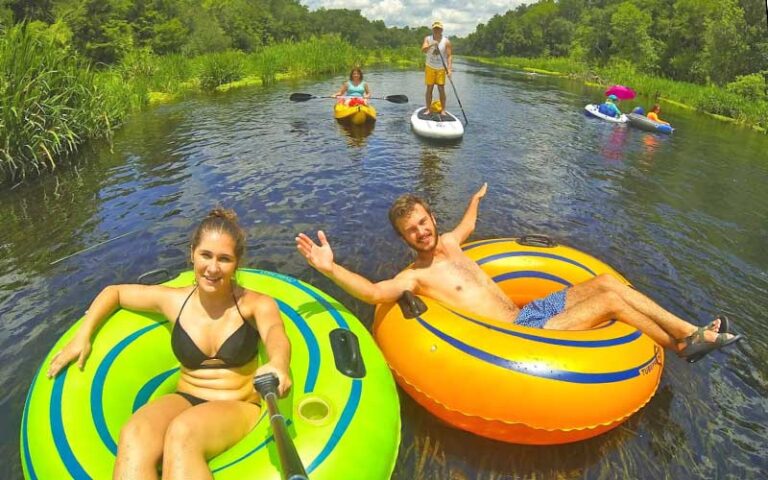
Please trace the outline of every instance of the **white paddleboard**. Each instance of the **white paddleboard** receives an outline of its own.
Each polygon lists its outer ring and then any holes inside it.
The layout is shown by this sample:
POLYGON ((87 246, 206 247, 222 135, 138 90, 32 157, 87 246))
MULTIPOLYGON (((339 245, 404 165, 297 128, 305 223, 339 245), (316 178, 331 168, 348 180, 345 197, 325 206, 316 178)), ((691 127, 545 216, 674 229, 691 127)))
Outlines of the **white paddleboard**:
POLYGON ((416 134, 427 138, 438 139, 457 139, 462 137, 464 132, 464 127, 457 117, 450 113, 445 111, 442 116, 430 113, 425 107, 421 107, 414 112, 411 117, 411 126, 416 134))

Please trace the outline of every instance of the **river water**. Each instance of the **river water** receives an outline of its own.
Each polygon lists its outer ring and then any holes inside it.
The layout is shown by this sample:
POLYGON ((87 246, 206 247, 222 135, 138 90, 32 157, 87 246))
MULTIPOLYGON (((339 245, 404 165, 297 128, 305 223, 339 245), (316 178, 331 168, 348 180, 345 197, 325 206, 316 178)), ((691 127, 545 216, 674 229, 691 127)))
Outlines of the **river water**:
MULTIPOLYGON (((102 145, 87 147, 72 168, 0 193, 0 393, 0 478, 20 478, 18 434, 24 399, 30 380, 52 344, 106 284, 134 281, 139 274, 156 268, 185 269, 190 231, 203 214, 218 203, 237 210, 249 235, 248 265, 296 276, 332 294, 370 326, 374 309, 350 297, 310 268, 295 251, 293 236, 300 231, 326 230, 340 263, 377 281, 392 276, 409 262, 409 253, 390 229, 385 215, 391 201, 402 192, 416 191, 431 201, 440 225, 448 229, 460 219, 469 197, 486 180, 489 184, 473 239, 541 233, 605 260, 667 309, 696 323, 708 322, 717 312, 727 312, 747 341, 691 366, 669 355, 661 386, 651 402, 622 426, 597 438, 567 446, 529 447, 494 442, 444 426, 402 394, 403 439, 393 479, 632 478, 757 478, 768 469, 768 255, 768 137, 666 105, 662 115, 678 128, 672 136, 657 135, 584 117, 583 106, 601 99, 600 91, 570 81, 458 62, 454 80, 469 121, 464 140, 446 146, 422 141, 409 130, 409 113, 423 102, 422 74, 414 71, 369 71, 367 77, 376 95, 407 94, 411 104, 376 103, 380 115, 373 131, 350 131, 333 122, 330 99, 291 104, 287 99, 292 91, 329 95, 344 78, 312 80, 192 98, 136 114, 116 134, 112 148, 102 145), (122 238, 51 265, 57 259, 123 234, 122 238)), ((448 108, 462 117, 450 88, 448 108)))

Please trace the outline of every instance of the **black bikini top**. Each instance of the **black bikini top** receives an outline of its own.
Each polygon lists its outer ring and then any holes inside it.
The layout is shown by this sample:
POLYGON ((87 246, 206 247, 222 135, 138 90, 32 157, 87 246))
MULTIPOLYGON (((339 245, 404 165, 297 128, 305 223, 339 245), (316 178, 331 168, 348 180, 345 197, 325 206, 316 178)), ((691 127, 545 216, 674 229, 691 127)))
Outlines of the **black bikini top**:
POLYGON ((172 331, 171 343, 174 354, 179 361, 188 369, 214 368, 231 368, 243 366, 252 360, 257 354, 259 335, 255 328, 245 320, 240 311, 233 293, 233 298, 238 312, 243 320, 243 324, 227 338, 213 357, 207 356, 197 345, 180 323, 180 315, 187 302, 197 288, 196 286, 183 303, 172 331))

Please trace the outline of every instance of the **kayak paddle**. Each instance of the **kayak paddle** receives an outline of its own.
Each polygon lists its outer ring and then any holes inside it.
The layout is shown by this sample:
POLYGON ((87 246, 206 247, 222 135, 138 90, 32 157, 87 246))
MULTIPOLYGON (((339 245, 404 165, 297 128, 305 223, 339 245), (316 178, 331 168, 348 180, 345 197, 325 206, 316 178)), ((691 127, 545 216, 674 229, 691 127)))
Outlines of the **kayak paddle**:
POLYGON ((455 86, 452 80, 451 76, 448 75, 448 69, 444 59, 441 52, 440 52, 439 48, 435 47, 439 55, 449 81, 451 85, 464 118, 465 122, 465 126, 468 125, 468 120, 462 105, 455 86))
MULTIPOLYGON (((289 96, 290 101, 299 102, 304 102, 312 99, 325 98, 338 98, 333 96, 318 96, 310 94, 304 93, 294 93, 289 96)), ((390 95, 383 97, 370 97, 370 99, 383 100, 389 101, 389 102, 401 104, 408 103, 409 99, 406 95, 390 95)))

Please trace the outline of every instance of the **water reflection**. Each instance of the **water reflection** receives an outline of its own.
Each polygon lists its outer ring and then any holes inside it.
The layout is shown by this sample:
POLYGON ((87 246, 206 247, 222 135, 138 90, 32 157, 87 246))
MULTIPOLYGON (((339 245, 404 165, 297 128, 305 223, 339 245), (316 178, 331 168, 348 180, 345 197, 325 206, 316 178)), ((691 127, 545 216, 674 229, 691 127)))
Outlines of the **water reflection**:
POLYGON ((629 128, 625 125, 610 125, 610 133, 608 137, 604 142, 600 151, 603 158, 609 163, 620 163, 624 161, 626 149, 625 147, 629 128))
POLYGON ((414 439, 412 443, 401 447, 400 462, 395 472, 394 478, 444 479, 465 478, 513 479, 520 478, 579 478, 589 472, 589 478, 637 478, 635 472, 642 471, 650 478, 662 478, 667 471, 668 462, 676 458, 677 449, 671 442, 677 445, 684 444, 684 434, 680 426, 670 420, 671 395, 669 389, 662 388, 649 406, 623 424, 607 433, 588 440, 566 445, 546 446, 511 445, 456 431, 422 411, 420 406, 406 396, 401 396, 404 424, 404 436, 414 439), (636 443, 637 438, 647 438, 649 442, 636 443), (415 466, 415 470, 406 470, 415 466))
MULTIPOLYGON (((712 354, 694 367, 669 357, 659 392, 648 405, 615 430, 589 441, 558 447, 522 447, 490 441, 446 427, 407 397, 403 397, 403 441, 394 479, 607 478, 755 478, 768 469, 768 332, 761 323, 768 308, 768 257, 764 256, 768 227, 768 138, 679 109, 666 108, 679 129, 669 137, 617 127, 582 116, 583 106, 602 93, 566 79, 514 74, 458 62, 453 78, 470 121, 463 140, 454 144, 428 142, 411 133, 408 119, 414 107, 381 103, 375 130, 358 132, 336 127, 326 102, 287 103, 288 91, 334 91, 342 77, 192 99, 136 115, 116 135, 113 149, 97 146, 83 153, 74 167, 0 195, 0 382, 0 478, 19 478, 18 426, 26 389, 45 352, 101 288, 109 283, 134 281, 139 274, 162 266, 176 273, 186 267, 188 233, 198 218, 217 203, 234 208, 243 220, 250 246, 246 264, 292 275, 326 290, 370 326, 374 309, 344 293, 296 254, 293 239, 297 231, 327 230, 340 263, 375 280, 389 278, 406 266, 410 258, 385 219, 394 197, 408 190, 424 194, 447 229, 460 219, 470 194, 484 181, 489 181, 474 239, 542 232, 606 261, 673 313, 702 324, 720 310, 729 314, 748 341, 724 354, 712 354), (134 229, 137 233, 51 266, 50 261, 134 229)), ((423 74, 415 71, 376 72, 377 90, 423 98, 423 74)))
POLYGON ((641 134, 642 136, 642 164, 641 168, 646 172, 653 166, 654 158, 660 149, 662 144, 658 134, 645 132, 641 134))
POLYGON ((367 137, 374 131, 375 126, 375 122, 366 122, 360 125, 356 125, 349 122, 337 122, 337 127, 341 134, 345 136, 348 146, 358 148, 365 146, 367 137))

